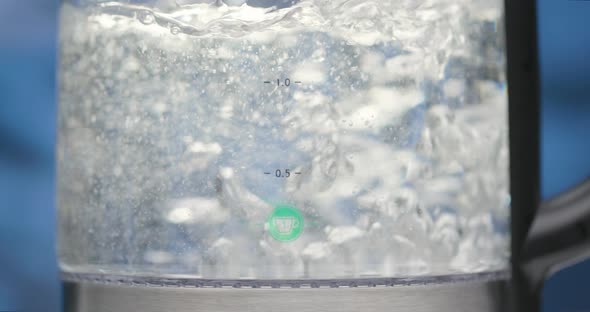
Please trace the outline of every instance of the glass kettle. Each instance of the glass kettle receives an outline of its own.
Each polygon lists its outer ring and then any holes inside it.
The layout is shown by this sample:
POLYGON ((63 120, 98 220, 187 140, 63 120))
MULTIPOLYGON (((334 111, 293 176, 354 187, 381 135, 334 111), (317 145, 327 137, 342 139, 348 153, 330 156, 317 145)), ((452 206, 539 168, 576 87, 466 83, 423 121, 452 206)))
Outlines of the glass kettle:
POLYGON ((533 224, 538 198, 538 108, 534 1, 514 1, 386 0, 251 0, 65 1, 61 6, 58 164, 59 256, 68 311, 382 311, 396 307, 396 311, 506 311, 508 305, 535 310, 540 286, 546 270, 583 253, 584 234, 570 235, 586 212, 583 204, 585 185, 541 207, 533 224), (570 249, 563 249, 564 239, 570 239, 570 249))

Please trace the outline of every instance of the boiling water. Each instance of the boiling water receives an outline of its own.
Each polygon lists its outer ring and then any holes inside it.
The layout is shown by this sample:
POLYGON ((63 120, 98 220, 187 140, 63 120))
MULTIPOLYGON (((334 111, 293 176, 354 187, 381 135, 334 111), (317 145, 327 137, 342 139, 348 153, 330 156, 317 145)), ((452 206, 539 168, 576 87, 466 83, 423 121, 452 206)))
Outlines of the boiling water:
POLYGON ((114 2, 64 4, 61 13, 60 119, 59 126, 59 250, 61 267, 64 272, 142 276, 173 276, 214 279, 301 279, 418 276, 502 270, 507 267, 509 209, 507 132, 501 1, 412 0, 386 1, 352 0, 236 1, 153 1, 143 5, 114 2))

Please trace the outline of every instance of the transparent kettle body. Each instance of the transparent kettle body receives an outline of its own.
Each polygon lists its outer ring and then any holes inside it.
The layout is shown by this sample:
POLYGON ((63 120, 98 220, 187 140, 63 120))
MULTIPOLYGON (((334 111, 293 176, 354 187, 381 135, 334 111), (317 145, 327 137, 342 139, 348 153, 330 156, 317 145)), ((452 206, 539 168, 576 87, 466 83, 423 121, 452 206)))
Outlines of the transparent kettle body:
POLYGON ((415 0, 187 1, 64 1, 61 8, 58 164, 59 262, 65 277, 122 276, 138 283, 145 277, 211 280, 347 280, 395 277, 416 277, 495 272, 507 269, 509 256, 509 219, 507 113, 502 0, 415 0))

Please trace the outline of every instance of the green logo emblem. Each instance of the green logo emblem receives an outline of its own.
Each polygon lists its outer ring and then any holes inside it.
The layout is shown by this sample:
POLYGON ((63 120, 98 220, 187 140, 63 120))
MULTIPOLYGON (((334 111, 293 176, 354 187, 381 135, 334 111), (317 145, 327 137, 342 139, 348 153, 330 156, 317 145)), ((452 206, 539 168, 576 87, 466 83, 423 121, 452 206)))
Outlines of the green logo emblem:
POLYGON ((299 237, 303 230, 303 217, 299 211, 295 208, 287 205, 279 205, 274 210, 269 217, 267 221, 267 228, 271 236, 276 240, 285 242, 288 241, 293 241, 299 237))

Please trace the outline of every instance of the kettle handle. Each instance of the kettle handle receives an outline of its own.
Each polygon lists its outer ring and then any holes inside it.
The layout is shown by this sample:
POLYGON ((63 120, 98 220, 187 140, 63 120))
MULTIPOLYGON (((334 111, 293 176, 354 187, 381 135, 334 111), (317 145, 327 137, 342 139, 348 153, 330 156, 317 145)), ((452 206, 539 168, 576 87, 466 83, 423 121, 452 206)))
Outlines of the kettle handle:
POLYGON ((542 286, 546 278, 551 274, 570 265, 590 257, 590 180, 585 181, 571 190, 545 202, 540 200, 540 102, 537 33, 537 0, 505 0, 505 17, 509 114, 510 164, 511 220, 511 258, 512 280, 508 288, 511 308, 513 312, 532 311, 540 311, 542 286))
POLYGON ((544 279, 553 273, 590 257, 590 179, 575 187, 575 188, 552 199, 541 203, 529 231, 524 247, 521 266, 533 291, 540 292, 544 279))
MULTIPOLYGON (((554 273, 569 266, 590 258, 590 178, 572 189, 550 200, 540 203, 536 212, 532 217, 530 225, 523 241, 516 241, 512 237, 512 250, 517 253, 512 255, 512 283, 510 288, 513 307, 513 311, 540 311, 542 289, 545 280, 554 273)), ((513 205, 513 211, 519 207, 513 205)), ((522 225, 524 220, 520 220, 522 225)))

